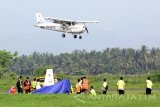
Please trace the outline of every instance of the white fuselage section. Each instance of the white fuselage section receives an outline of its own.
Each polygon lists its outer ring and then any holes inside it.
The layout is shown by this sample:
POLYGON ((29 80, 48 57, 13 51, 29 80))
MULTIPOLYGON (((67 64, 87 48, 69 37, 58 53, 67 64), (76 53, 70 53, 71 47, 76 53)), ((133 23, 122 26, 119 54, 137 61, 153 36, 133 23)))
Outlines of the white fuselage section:
POLYGON ((61 32, 75 34, 80 34, 86 31, 85 29, 85 25, 83 23, 71 24, 65 24, 53 23, 49 23, 45 22, 47 23, 40 23, 36 26, 41 28, 44 29, 51 30, 61 32))

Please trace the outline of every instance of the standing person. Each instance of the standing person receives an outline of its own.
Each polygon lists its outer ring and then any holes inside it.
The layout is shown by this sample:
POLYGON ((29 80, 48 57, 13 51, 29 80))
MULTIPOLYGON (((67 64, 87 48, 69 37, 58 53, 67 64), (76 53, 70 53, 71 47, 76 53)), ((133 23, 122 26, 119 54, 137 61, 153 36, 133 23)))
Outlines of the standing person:
POLYGON ((31 83, 31 85, 33 89, 33 92, 36 88, 37 82, 36 83, 36 79, 35 77, 31 83))
POLYGON ((16 84, 16 88, 17 86, 18 93, 23 93, 23 84, 22 77, 21 75, 18 79, 17 83, 16 84))
POLYGON ((76 88, 76 92, 77 94, 81 94, 81 87, 79 81, 80 83, 80 79, 77 80, 76 88))
POLYGON ((146 87, 146 95, 151 95, 152 88, 153 84, 151 80, 150 81, 150 77, 149 76, 147 81, 146 79, 147 86, 146 87))
POLYGON ((103 79, 104 83, 103 81, 103 94, 106 94, 108 89, 108 85, 107 84, 106 79, 103 79))
POLYGON ((86 77, 85 75, 82 82, 82 92, 84 92, 88 93, 88 88, 89 82, 86 77))
POLYGON ((26 94, 30 93, 30 89, 31 83, 29 79, 29 77, 27 77, 24 83, 24 87, 25 91, 26 94))
POLYGON ((92 85, 90 91, 91 94, 96 96, 96 93, 92 85))
POLYGON ((124 88, 125 84, 123 80, 123 77, 120 77, 120 79, 117 83, 119 95, 123 95, 124 94, 125 86, 124 88))
POLYGON ((83 78, 82 76, 79 82, 79 85, 81 89, 81 90, 80 90, 82 94, 82 85, 83 78))

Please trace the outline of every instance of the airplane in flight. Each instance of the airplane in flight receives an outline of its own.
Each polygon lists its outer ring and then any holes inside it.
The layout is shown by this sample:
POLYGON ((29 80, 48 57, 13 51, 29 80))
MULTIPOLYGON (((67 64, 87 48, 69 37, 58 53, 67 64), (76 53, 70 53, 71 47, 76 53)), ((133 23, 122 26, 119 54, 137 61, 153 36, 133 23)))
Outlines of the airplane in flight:
POLYGON ((68 33, 72 34, 74 38, 77 38, 77 35, 79 35, 79 39, 83 39, 82 38, 81 34, 85 32, 89 33, 88 32, 88 30, 85 24, 88 23, 98 23, 98 21, 81 21, 67 20, 61 19, 50 17, 44 17, 40 14, 42 13, 36 13, 37 25, 34 27, 38 27, 44 29, 51 30, 59 32, 63 32, 62 36, 64 39, 67 33, 68 33))

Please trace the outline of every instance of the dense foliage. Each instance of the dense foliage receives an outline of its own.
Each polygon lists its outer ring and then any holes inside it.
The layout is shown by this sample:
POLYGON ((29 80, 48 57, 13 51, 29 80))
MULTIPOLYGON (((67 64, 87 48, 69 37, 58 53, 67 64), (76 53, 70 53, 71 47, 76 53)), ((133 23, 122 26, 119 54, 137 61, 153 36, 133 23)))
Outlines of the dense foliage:
POLYGON ((43 68, 47 66, 54 69, 54 72, 70 74, 78 74, 76 75, 83 74, 97 74, 102 73, 121 74, 130 74, 141 73, 148 72, 146 73, 154 72, 158 72, 160 69, 160 50, 159 48, 155 48, 149 49, 145 46, 142 46, 139 50, 128 48, 129 49, 112 48, 108 48, 102 51, 95 51, 95 50, 88 52, 85 50, 76 50, 71 53, 63 53, 59 55, 55 55, 52 53, 42 53, 34 52, 30 55, 26 55, 18 56, 20 57, 14 59, 12 64, 9 69, 19 74, 27 75, 31 75, 36 74, 37 70, 43 68))
POLYGON ((12 58, 13 60, 15 56, 16 58, 16 51, 15 54, 11 54, 11 53, 5 50, 0 50, 0 77, 1 79, 2 75, 8 71, 8 68, 7 68, 12 62, 12 58))

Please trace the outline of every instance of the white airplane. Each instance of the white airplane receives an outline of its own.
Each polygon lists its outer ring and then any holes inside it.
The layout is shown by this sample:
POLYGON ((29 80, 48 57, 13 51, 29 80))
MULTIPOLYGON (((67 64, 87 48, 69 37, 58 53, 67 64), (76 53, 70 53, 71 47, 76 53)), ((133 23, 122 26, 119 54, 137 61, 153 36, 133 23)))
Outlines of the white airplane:
POLYGON ((82 36, 80 34, 85 32, 85 30, 88 34, 88 30, 85 24, 86 23, 98 23, 98 21, 78 21, 68 20, 60 19, 49 17, 43 17, 40 13, 36 13, 37 25, 34 27, 38 27, 44 29, 56 31, 61 32, 63 32, 62 37, 65 38, 66 34, 66 33, 70 33, 75 37, 73 38, 77 38, 77 35, 79 35, 79 39, 82 39, 82 36), (48 21, 44 20, 47 19, 48 21), (51 22, 48 22, 49 20, 51 22))

